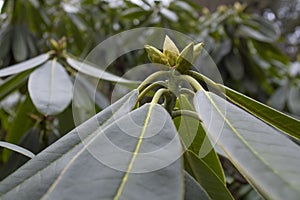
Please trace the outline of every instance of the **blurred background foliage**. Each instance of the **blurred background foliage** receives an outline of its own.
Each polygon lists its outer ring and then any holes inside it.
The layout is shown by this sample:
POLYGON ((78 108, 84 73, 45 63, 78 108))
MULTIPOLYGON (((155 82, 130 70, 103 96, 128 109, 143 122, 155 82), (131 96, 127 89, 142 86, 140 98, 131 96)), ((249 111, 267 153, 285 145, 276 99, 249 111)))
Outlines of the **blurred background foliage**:
MULTIPOLYGON (((300 116, 300 47, 300 0, 278 0, 274 1, 242 0, 238 3, 233 0, 220 1, 216 0, 167 0, 163 1, 147 0, 115 0, 111 1, 97 0, 4 0, 0 17, 0 67, 3 68, 26 60, 51 50, 50 39, 58 40, 65 36, 67 43, 67 52, 78 58, 85 58, 94 47, 107 38, 122 31, 140 27, 162 27, 176 30, 190 36, 197 42, 204 41, 206 49, 217 65, 222 75, 224 84, 245 94, 284 112, 290 113, 297 117, 300 116)), ((6 84, 0 85, 0 96, 1 102, 0 117, 1 125, 0 134, 1 140, 17 143, 33 152, 37 153, 70 130, 74 127, 71 105, 61 113, 54 116, 44 116, 37 111, 28 95, 26 83, 29 72, 15 75, 14 79, 5 78, 0 81, 6 84), (10 88, 9 93, 3 86, 10 88)), ((228 181, 235 196, 241 199, 248 199, 259 198, 257 195, 240 175, 235 175, 236 171, 224 161, 227 168, 228 181)), ((134 66, 148 61, 144 52, 135 52, 120 58, 109 68, 113 73, 121 75, 134 66)), ((1 178, 6 176, 27 160, 23 156, 8 152, 1 151, 1 178)), ((111 84, 101 85, 101 103, 97 105, 99 110, 107 104, 110 96, 111 84)), ((207 64, 203 59, 203 67, 207 64)))

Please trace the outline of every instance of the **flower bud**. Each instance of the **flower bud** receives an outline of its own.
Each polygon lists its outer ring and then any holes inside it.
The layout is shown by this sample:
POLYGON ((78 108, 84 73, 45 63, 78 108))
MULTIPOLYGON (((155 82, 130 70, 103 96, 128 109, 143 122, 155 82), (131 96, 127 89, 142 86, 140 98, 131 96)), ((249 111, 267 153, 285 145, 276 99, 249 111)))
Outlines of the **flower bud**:
POLYGON ((153 63, 157 63, 161 64, 166 65, 168 64, 168 60, 166 56, 159 50, 154 47, 149 45, 145 45, 145 48, 148 54, 148 56, 149 60, 153 63))
POLYGON ((193 58, 194 47, 194 43, 192 42, 182 50, 182 51, 177 59, 176 64, 176 69, 180 72, 182 73, 188 70, 192 64, 193 58))
POLYGON ((179 51, 178 49, 172 40, 167 36, 166 35, 163 48, 163 52, 166 57, 167 57, 170 68, 171 67, 175 66, 177 58, 179 55, 179 51))

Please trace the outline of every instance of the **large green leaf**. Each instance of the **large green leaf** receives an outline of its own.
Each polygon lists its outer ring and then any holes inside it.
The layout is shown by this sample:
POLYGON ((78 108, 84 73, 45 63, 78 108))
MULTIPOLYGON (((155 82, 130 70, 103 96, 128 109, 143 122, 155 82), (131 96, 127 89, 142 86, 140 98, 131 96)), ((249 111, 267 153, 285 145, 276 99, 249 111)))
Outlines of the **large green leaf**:
POLYGON ((257 117, 261 119, 270 125, 275 127, 285 132, 291 136, 299 140, 300 138, 300 121, 292 117, 274 109, 255 100, 229 88, 225 86, 218 84, 221 87, 225 90, 225 94, 227 98, 231 101, 249 112, 257 117))
POLYGON ((68 74, 60 63, 56 62, 56 60, 52 60, 47 62, 33 72, 31 74, 29 78, 28 84, 28 88, 30 96, 34 104, 38 110, 42 113, 46 115, 53 115, 58 113, 64 110, 69 104, 72 98, 73 93, 72 89, 73 85, 68 74))
POLYGON ((199 91, 194 98, 195 107, 201 118, 204 126, 207 132, 217 143, 236 167, 259 192, 267 199, 299 199, 300 191, 300 147, 285 136, 276 130, 261 121, 245 111, 228 102, 220 97, 212 93, 203 91, 199 91))
POLYGON ((235 104, 241 107, 262 120, 272 126, 282 131, 299 140, 300 138, 300 121, 292 117, 274 109, 255 100, 247 96, 225 86, 221 84, 216 83, 203 75, 196 73, 192 71, 187 72, 194 77, 199 81, 203 81, 211 87, 210 89, 215 89, 219 91, 224 94, 227 98, 235 104))
MULTIPOLYGON (((193 118, 188 116, 183 115, 176 118, 175 117, 174 122, 177 128, 177 130, 182 140, 186 147, 197 155, 214 171, 221 181, 225 184, 225 178, 223 170, 219 159, 210 142, 208 137, 206 137, 206 134, 199 120, 193 118)), ((186 110, 190 110, 194 111, 194 108, 189 101, 186 96, 182 95, 179 98, 179 105, 180 109, 186 110)))
POLYGON ((103 128, 112 122, 114 118, 119 117, 127 113, 132 109, 136 102, 138 92, 135 90, 130 93, 95 116, 76 128, 39 154, 2 182, 0 184, 0 199, 24 199, 26 196, 29 199, 38 199, 44 194, 66 165, 72 160, 73 156, 84 148, 84 143, 81 141, 94 132, 98 127, 103 128), (40 173, 48 176, 36 182, 39 178, 40 173), (19 194, 13 192, 19 189, 18 188, 22 188, 19 194), (35 186, 31 185, 32 182, 35 186))
POLYGON ((0 70, 0 77, 2 77, 18 73, 22 72, 35 67, 43 63, 48 60, 49 56, 49 54, 45 53, 47 54, 43 54, 36 57, 20 63, 10 66, 0 70))
POLYGON ((208 165, 208 164, 201 159, 191 151, 187 150, 184 155, 185 161, 185 168, 199 183, 205 190, 211 199, 213 199, 220 200, 218 199, 227 200, 232 200, 233 198, 223 182, 217 175, 208 165))
POLYGON ((180 143, 176 135, 176 130, 167 112, 159 105, 147 104, 137 110, 130 112, 136 102, 137 90, 98 114, 94 120, 86 122, 38 155, 9 177, 0 184, 1 199, 117 199, 182 199, 183 193, 183 177, 180 156, 180 143), (162 123, 163 127, 156 128, 162 123), (166 160, 174 162, 165 163, 166 160))
POLYGON ((136 84, 139 82, 128 80, 126 79, 115 75, 107 72, 103 70, 98 67, 91 64, 89 64, 85 62, 81 62, 74 59, 68 57, 67 60, 68 64, 75 69, 84 74, 100 79, 113 82, 128 84, 136 84))
POLYGON ((185 180, 185 195, 184 200, 209 200, 211 199, 206 192, 196 181, 193 177, 186 172, 185 172, 184 176, 185 180))

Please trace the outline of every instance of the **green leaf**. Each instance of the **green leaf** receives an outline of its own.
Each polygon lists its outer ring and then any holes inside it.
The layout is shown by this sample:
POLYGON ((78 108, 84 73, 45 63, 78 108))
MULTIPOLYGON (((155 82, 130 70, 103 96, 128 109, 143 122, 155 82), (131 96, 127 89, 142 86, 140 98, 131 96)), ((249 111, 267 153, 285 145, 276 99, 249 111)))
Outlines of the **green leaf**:
POLYGON ((74 90, 73 92, 74 96, 72 104, 72 108, 74 121, 78 124, 84 122, 95 114, 95 108, 94 103, 87 93, 83 85, 78 82, 74 86, 74 90))
POLYGON ((275 42, 280 36, 280 30, 278 26, 274 23, 269 22, 263 18, 261 17, 253 17, 252 19, 245 21, 245 25, 241 25, 238 30, 243 37, 247 36, 255 39, 260 41, 267 42, 275 42))
POLYGON ((47 54, 43 54, 36 57, 20 63, 10 66, 0 70, 0 77, 4 77, 10 75, 22 72, 30 69, 42 64, 43 63, 48 60, 49 56, 49 54, 45 53, 47 54))
POLYGON ((28 88, 30 96, 34 104, 39 111, 45 115, 53 115, 58 113, 64 110, 69 104, 72 98, 73 92, 72 90, 73 86, 68 74, 60 63, 56 62, 56 60, 52 60, 47 62, 33 72, 31 74, 29 78, 28 84, 28 88))
POLYGON ((130 9, 126 9, 122 14, 122 18, 131 19, 129 20, 140 19, 141 17, 145 17, 150 15, 154 11, 150 10, 146 10, 139 8, 132 8, 130 9))
POLYGON ((80 72, 93 77, 108 81, 126 84, 138 84, 138 82, 129 80, 123 78, 107 72, 91 64, 87 64, 86 62, 81 62, 71 58, 67 58, 67 61, 69 65, 80 72))
POLYGON ((13 151, 17 152, 26 156, 30 158, 33 158, 35 155, 31 152, 30 151, 19 146, 11 143, 0 141, 0 146, 6 148, 7 148, 13 151))
POLYGON ((98 114, 96 119, 83 124, 31 160, 0 184, 0 190, 1 198, 12 198, 16 197, 24 199, 64 199, 68 198, 77 199, 159 199, 165 200, 182 199, 183 193, 183 177, 180 156, 180 143, 176 135, 176 130, 169 115, 161 106, 149 104, 130 112, 137 100, 137 90, 98 114), (160 122, 164 122, 159 129, 155 129, 160 122), (165 160, 173 161, 166 166, 165 160), (158 167, 156 171, 152 170, 158 167))
MULTIPOLYGON (((62 171, 72 160, 74 156, 85 148, 83 141, 87 139, 89 135, 93 134, 99 127, 99 130, 112 123, 114 119, 116 119, 128 113, 134 106, 136 102, 138 91, 134 90, 110 106, 70 132, 55 143, 39 154, 6 179, 0 183, 0 199, 39 199, 48 190, 50 186, 58 177, 62 171), (40 179, 40 175, 44 175, 42 179, 40 179), (18 193, 14 192, 19 189, 18 193)), ((88 156, 90 161, 94 162, 93 157, 89 154, 88 156)), ((86 173, 80 173, 84 177, 86 173)), ((91 162, 86 162, 85 165, 91 162)), ((98 188, 95 192, 100 190, 98 188)), ((89 172, 90 168, 86 171, 89 172)), ((96 163, 100 165, 100 162, 96 163)), ((87 191, 86 195, 89 195, 87 191)))
POLYGON ((287 100, 287 105, 290 110, 292 113, 300 115, 300 103, 299 105, 300 99, 300 93, 299 88, 293 87, 291 87, 291 88, 288 95, 287 100))
MULTIPOLYGON (((32 127, 33 127, 36 121, 29 116, 32 114, 36 115, 37 111, 32 103, 28 95, 23 103, 19 106, 17 110, 16 115, 11 123, 6 135, 5 140, 8 142, 17 144, 20 140, 24 134, 26 132, 32 127), (19 125, 22 124, 22 126, 19 125)), ((6 161, 10 155, 8 151, 3 151, 3 157, 4 161, 6 161)))
POLYGON ((184 200, 209 200, 211 199, 203 188, 197 183, 193 177, 186 172, 184 173, 185 183, 185 195, 184 200))
POLYGON ((211 199, 233 200, 233 198, 223 182, 205 162, 192 152, 188 150, 187 150, 184 155, 185 161, 185 168, 205 190, 211 199))
POLYGON ((274 109, 255 100, 229 88, 220 84, 217 85, 226 91, 225 96, 231 101, 249 112, 264 121, 270 125, 275 127, 283 131, 289 135, 299 140, 300 138, 300 121, 294 118, 274 109))
POLYGON ((298 199, 300 194, 300 167, 300 147, 285 136, 276 130, 261 121, 245 111, 228 102, 222 98, 210 92, 198 91, 194 99, 195 108, 203 121, 203 125, 212 138, 216 141, 219 147, 223 150, 234 165, 261 194, 265 199, 298 199))
POLYGON ((8 55, 11 48, 12 37, 13 33, 12 28, 9 26, 5 27, 2 27, 2 29, 0 35, 0 43, 1 49, 0 54, 0 58, 4 58, 8 55))
POLYGON ((232 52, 225 57, 224 62, 225 66, 227 69, 231 77, 235 80, 241 80, 244 76, 244 68, 243 63, 241 59, 240 55, 234 52, 232 52))
MULTIPOLYGON (((208 137, 206 137, 206 134, 199 120, 197 120, 188 116, 183 115, 176 118, 175 117, 174 122, 177 128, 177 130, 182 140, 185 145, 185 148, 187 148, 200 157, 214 172, 225 185, 225 178, 223 170, 219 159, 210 142, 208 137)), ((185 110, 190 110, 194 111, 194 108, 189 101, 185 95, 181 95, 179 99, 179 105, 180 109, 185 110)))
POLYGON ((23 34, 27 34, 26 33, 26 32, 24 33, 23 28, 25 28, 19 25, 16 25, 14 29, 14 36, 12 42, 12 50, 14 58, 17 62, 19 62, 25 60, 28 56, 28 52, 26 42, 26 40, 23 34))
MULTIPOLYGON (((103 109, 107 107, 110 103, 106 96, 96 89, 97 87, 98 86, 93 86, 93 84, 88 80, 79 76, 76 77, 76 82, 75 84, 79 83, 83 88, 89 97, 89 98, 94 100, 96 105, 100 108, 103 109)), ((76 85, 75 86, 76 88, 76 85)))
POLYGON ((176 69, 180 72, 184 72, 189 69, 192 64, 193 60, 194 47, 194 43, 191 43, 185 47, 181 52, 176 61, 176 69))
POLYGON ((11 77, 7 78, 2 84, 1 82, 0 89, 0 100, 1 100, 16 89, 23 85, 24 84, 32 70, 28 70, 11 77))
POLYGON ((288 85, 284 85, 284 86, 279 87, 272 95, 268 102, 269 102, 268 104, 272 107, 279 110, 283 110, 285 106, 286 101, 290 90, 288 85))
POLYGON ((169 65, 173 67, 174 66, 175 66, 177 58, 179 55, 179 51, 178 49, 172 40, 167 36, 166 35, 164 42, 163 49, 163 53, 168 59, 169 65))

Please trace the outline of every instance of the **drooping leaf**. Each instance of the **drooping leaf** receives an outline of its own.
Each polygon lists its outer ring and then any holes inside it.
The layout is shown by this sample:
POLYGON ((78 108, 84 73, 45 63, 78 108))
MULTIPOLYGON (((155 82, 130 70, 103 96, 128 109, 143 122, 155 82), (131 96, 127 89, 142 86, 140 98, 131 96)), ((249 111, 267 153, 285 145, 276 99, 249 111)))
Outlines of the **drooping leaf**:
POLYGON ((98 114, 94 119, 83 124, 41 153, 0 184, 1 199, 17 197, 25 199, 63 199, 67 198, 78 199, 174 199, 181 199, 183 194, 182 171, 180 158, 180 144, 176 134, 176 130, 167 112, 160 105, 146 105, 132 112, 129 112, 136 103, 137 90, 98 114), (158 129, 150 125, 158 125, 161 121, 166 122, 158 129), (168 160, 173 162, 160 163, 161 158, 164 162, 168 160), (130 173, 132 172, 145 172, 143 173, 130 173), (137 123, 134 127, 131 123, 137 123), (152 170, 158 167, 157 171, 152 170))
POLYGON ((28 88, 30 96, 34 104, 39 111, 45 115, 53 115, 58 113, 64 110, 69 104, 72 98, 73 93, 72 92, 73 85, 67 73, 61 64, 55 61, 57 60, 53 60, 47 62, 33 72, 31 74, 29 78, 28 84, 28 88))
POLYGON ((30 151, 19 146, 14 144, 2 141, 0 141, 0 146, 6 148, 7 148, 14 151, 24 155, 30 158, 33 158, 35 155, 31 152, 30 151))
MULTIPOLYGON (((31 100, 28 95, 25 100, 21 104, 18 108, 15 116, 7 132, 5 139, 7 142, 17 144, 20 140, 24 134, 26 132, 32 127, 33 127, 36 122, 30 115, 37 115, 38 113, 33 104, 31 100), (19 125, 22 124, 21 126, 19 125)), ((3 160, 5 161, 7 160, 9 155, 10 155, 9 152, 4 150, 3 153, 3 160)))
POLYGON ((88 64, 85 62, 81 62, 71 58, 67 58, 67 61, 69 65, 80 72, 93 77, 108 81, 120 83, 129 84, 137 84, 137 82, 135 81, 128 80, 123 78, 107 72, 95 66, 90 65, 92 64, 88 64))
POLYGON ((225 86, 218 84, 218 85, 224 89, 225 89, 225 94, 228 99, 257 117, 261 119, 270 125, 275 127, 283 131, 293 137, 299 140, 300 138, 300 122, 299 120, 285 114, 272 108, 246 96, 225 86))
POLYGON ((211 199, 203 188, 197 183, 193 177, 186 172, 184 173, 185 183, 185 195, 184 200, 209 200, 211 199))
POLYGON ((45 53, 47 54, 43 54, 28 60, 14 65, 8 67, 0 70, 0 77, 4 77, 10 75, 22 72, 28 70, 37 66, 47 61, 49 57, 49 54, 45 53))
POLYGON ((104 110, 70 132, 55 143, 39 154, 2 182, 0 184, 0 197, 3 199, 23 199, 27 197, 30 199, 39 199, 49 188, 61 172, 77 153, 81 151, 84 146, 82 140, 87 138, 91 134, 100 127, 103 128, 112 122, 116 118, 123 116, 131 110, 136 102, 138 90, 134 90, 124 97, 104 110), (45 174, 44 178, 37 182, 40 174, 45 174), (13 192, 19 188, 21 189, 18 194, 13 192), (31 183, 36 184, 34 187, 31 183), (32 192, 34 188, 35 192, 32 192))
POLYGON ((211 135, 218 145, 227 155, 230 160, 245 177, 262 195, 265 199, 297 199, 300 194, 300 170, 298 166, 300 165, 300 147, 285 136, 279 132, 248 113, 214 94, 209 92, 199 91, 196 95, 194 99, 195 108, 199 114, 207 133, 211 135), (221 136, 217 135, 221 130, 221 136))
POLYGON ((74 85, 74 90, 73 92, 74 96, 72 104, 72 109, 74 121, 76 121, 77 124, 79 124, 85 121, 91 117, 95 114, 95 108, 94 103, 87 93, 84 87, 80 83, 76 83, 76 85, 74 85))
POLYGON ((20 25, 16 25, 14 29, 14 36, 12 42, 12 52, 15 60, 18 62, 25 60, 28 56, 28 52, 29 53, 27 48, 25 36, 26 32, 22 31, 24 30, 21 30, 25 28, 20 25))
POLYGON ((92 86, 94 85, 88 80, 79 76, 77 78, 76 76, 76 81, 75 85, 78 82, 85 90, 88 96, 95 101, 95 103, 99 108, 103 109, 107 107, 110 103, 106 96, 100 92, 96 90, 96 86, 92 86))
POLYGON ((0 100, 1 100, 16 89, 23 85, 24 84, 28 77, 31 72, 31 70, 28 70, 8 78, 2 83, 1 82, 0 89, 0 100))
POLYGON ((204 189, 207 193, 211 199, 233 200, 232 196, 226 187, 226 186, 222 181, 206 163, 191 151, 187 150, 184 155, 185 163, 185 168, 189 173, 190 175, 194 177, 197 181, 204 189))
POLYGON ((269 100, 269 105, 274 108, 279 110, 283 110, 285 106, 285 105, 289 92, 290 91, 288 86, 286 85, 280 87, 274 92, 269 100))
MULTIPOLYGON (((1 168, 0 175, 0 180, 2 180, 15 171, 29 160, 30 160, 30 158, 21 154, 12 151, 8 159, 1 168)), ((40 133, 39 129, 35 128, 30 128, 32 129, 28 130, 17 144, 22 147, 28 150, 34 154, 36 154, 41 151, 40 150, 40 133)))
POLYGON ((287 100, 287 104, 289 108, 292 113, 300 115, 300 106, 299 102, 300 98, 300 92, 298 88, 296 87, 291 87, 290 91, 289 92, 287 100))
POLYGON ((300 121, 292 117, 274 109, 257 101, 221 84, 216 83, 210 79, 203 75, 189 71, 188 73, 194 77, 199 81, 204 81, 213 89, 217 90, 225 95, 230 101, 254 115, 270 125, 280 130, 294 138, 300 140, 300 121))
MULTIPOLYGON (((202 126, 200 121, 195 119, 188 116, 183 115, 176 118, 175 117, 174 122, 177 128, 177 130, 183 142, 188 149, 200 157, 214 172, 225 185, 225 178, 223 170, 219 159, 213 147, 202 126)), ((180 109, 186 110, 190 110, 194 111, 194 108, 189 101, 185 95, 181 95, 179 99, 179 105, 180 109)))

